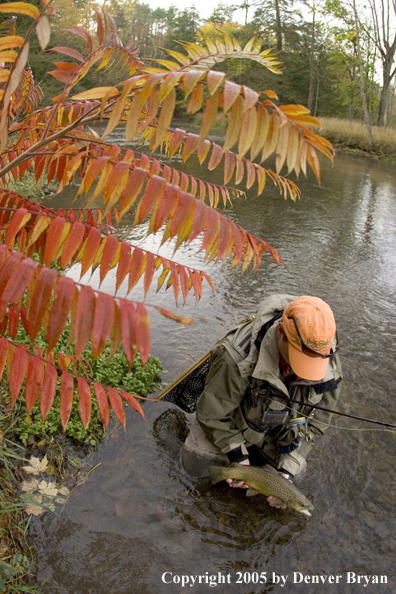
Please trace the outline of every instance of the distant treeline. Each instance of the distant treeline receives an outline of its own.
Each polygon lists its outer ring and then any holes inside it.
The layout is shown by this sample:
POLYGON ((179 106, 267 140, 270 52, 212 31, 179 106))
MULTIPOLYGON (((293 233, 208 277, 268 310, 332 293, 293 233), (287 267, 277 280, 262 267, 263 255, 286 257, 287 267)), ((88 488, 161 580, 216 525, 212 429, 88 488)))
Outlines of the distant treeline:
MULTIPOLYGON (((304 7, 289 0, 258 0, 233 6, 218 4, 209 19, 203 20, 195 6, 181 11, 172 5, 168 9, 154 8, 134 0, 107 0, 103 6, 116 23, 121 41, 126 45, 132 34, 141 58, 167 59, 161 48, 182 51, 182 47, 176 41, 199 42, 203 34, 214 40, 219 26, 234 35, 242 45, 255 35, 264 48, 273 48, 283 65, 283 74, 279 76, 270 72, 251 61, 231 60, 224 65, 230 78, 257 90, 274 89, 282 103, 299 103, 309 107, 313 115, 354 119, 362 119, 362 105, 356 27, 349 0, 304 0, 304 7), (235 11, 242 8, 246 11, 245 25, 233 21, 235 11)), ((395 69, 396 29, 383 30, 381 23, 395 22, 395 4, 390 0, 384 0, 376 6, 374 0, 358 8, 359 20, 358 29, 364 74, 364 84, 371 123, 382 125, 396 125, 396 107, 394 81, 395 69)), ((52 47, 65 45, 83 49, 82 39, 66 31, 79 24, 89 29, 95 27, 94 10, 99 4, 88 0, 56 0, 57 13, 53 18, 52 47)), ((51 62, 66 59, 51 52, 41 53, 37 44, 37 53, 31 64, 36 79, 52 97, 60 91, 61 84, 43 73, 51 69, 51 62)), ((101 69, 94 80, 89 76, 81 82, 81 90, 94 85, 112 85, 112 73, 101 69)))

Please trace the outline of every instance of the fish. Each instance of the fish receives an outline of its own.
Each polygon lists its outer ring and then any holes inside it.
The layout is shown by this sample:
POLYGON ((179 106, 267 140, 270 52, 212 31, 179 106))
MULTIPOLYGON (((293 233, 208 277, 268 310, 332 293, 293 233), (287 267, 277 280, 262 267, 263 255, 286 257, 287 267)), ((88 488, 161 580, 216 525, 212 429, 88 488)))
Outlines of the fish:
POLYGON ((288 507, 307 516, 311 516, 310 510, 314 510, 314 507, 309 499, 291 482, 269 465, 262 467, 243 465, 232 463, 229 467, 209 466, 212 485, 229 478, 242 480, 246 484, 253 490, 249 495, 260 493, 266 496, 272 496, 278 499, 288 507))

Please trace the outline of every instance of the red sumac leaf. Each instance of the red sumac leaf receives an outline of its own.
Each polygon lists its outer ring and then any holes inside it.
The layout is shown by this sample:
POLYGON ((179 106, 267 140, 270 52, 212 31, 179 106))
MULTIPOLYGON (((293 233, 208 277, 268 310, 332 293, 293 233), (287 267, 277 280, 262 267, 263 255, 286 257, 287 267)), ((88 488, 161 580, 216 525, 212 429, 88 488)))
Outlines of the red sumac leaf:
POLYGON ((118 265, 117 272, 116 292, 117 292, 130 269, 131 265, 131 254, 132 248, 127 242, 122 242, 121 246, 120 257, 118 265))
POLYGON ((8 280, 0 299, 0 320, 4 315, 9 302, 17 303, 33 277, 34 273, 38 266, 38 262, 26 258, 15 270, 8 280))
POLYGON ((37 356, 35 356, 30 359, 27 376, 25 391, 26 408, 29 415, 38 398, 42 383, 44 370, 44 361, 37 356))
POLYGON ((63 430, 65 431, 71 413, 73 402, 73 392, 74 388, 73 379, 69 372, 65 369, 62 373, 61 385, 60 388, 60 414, 63 430))
POLYGON ((15 339, 17 333, 19 322, 19 311, 17 305, 13 305, 10 310, 9 319, 9 334, 12 339, 15 339))
POLYGON ((23 382, 28 369, 29 360, 29 356, 27 352, 25 347, 21 346, 16 346, 14 354, 12 361, 10 379, 9 384, 9 388, 11 399, 11 406, 13 407, 18 396, 23 382))
POLYGON ((91 408, 92 402, 90 389, 89 385, 86 380, 80 377, 77 378, 79 399, 80 415, 83 425, 84 429, 87 429, 90 420, 91 412, 91 408))
POLYGON ((99 286, 101 285, 109 270, 112 262, 115 256, 119 245, 119 240, 113 235, 111 234, 107 236, 102 258, 100 266, 100 282, 99 286))
POLYGON ((55 299, 51 309, 47 330, 47 341, 49 350, 52 350, 55 346, 66 324, 72 304, 74 296, 74 282, 71 278, 61 277, 58 280, 55 299))
POLYGON ((133 303, 129 302, 124 299, 120 299, 120 320, 122 343, 124 347, 125 354, 130 365, 132 365, 137 349, 137 314, 133 303))
POLYGON ((40 397, 40 410, 43 423, 44 422, 53 404, 54 399, 55 395, 57 378, 57 371, 55 367, 52 363, 47 363, 45 369, 41 392, 40 397))
POLYGON ((9 345, 9 343, 7 339, 3 337, 1 338, 0 339, 0 380, 1 380, 4 370, 6 363, 9 345))
POLYGON ((139 302, 136 307, 137 319, 137 342, 141 357, 143 365, 145 365, 149 357, 150 353, 150 324, 149 317, 147 313, 146 308, 139 302))
POLYGON ((109 406, 107 396, 103 386, 98 383, 94 383, 94 387, 97 400, 101 417, 105 428, 107 430, 109 419, 109 406))
POLYGON ((109 396, 110 403, 118 419, 122 425, 125 431, 125 413, 120 395, 114 388, 107 387, 108 396, 109 396))
POLYGON ((43 268, 40 272, 35 285, 30 308, 28 323, 30 340, 34 341, 41 329, 43 320, 48 310, 54 284, 57 277, 57 273, 55 269, 43 268))
POLYGON ((81 288, 78 298, 74 331, 75 335, 75 352, 76 358, 80 357, 90 337, 92 329, 94 317, 96 298, 93 289, 89 286, 85 286, 81 288))
POLYGON ((93 357, 95 358, 102 352, 105 347, 106 341, 110 334, 113 325, 115 304, 112 296, 100 292, 97 298, 92 332, 92 347, 93 357))
POLYGON ((132 408, 140 414, 143 418, 144 420, 144 413, 140 405, 134 397, 134 396, 130 394, 123 391, 121 391, 122 397, 129 403, 132 408))

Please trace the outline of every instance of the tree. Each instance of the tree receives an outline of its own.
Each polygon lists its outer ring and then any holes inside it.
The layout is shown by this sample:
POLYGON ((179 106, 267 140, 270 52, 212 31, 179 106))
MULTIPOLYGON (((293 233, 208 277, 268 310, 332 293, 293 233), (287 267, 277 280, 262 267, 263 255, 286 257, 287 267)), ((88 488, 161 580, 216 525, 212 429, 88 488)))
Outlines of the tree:
MULTIPOLYGON (((378 123, 379 125, 386 126, 388 122, 389 108, 389 100, 391 84, 396 74, 396 66, 394 66, 396 47, 396 28, 395 24, 396 14, 396 4, 395 0, 381 0, 380 6, 371 0, 368 1, 371 9, 373 40, 381 58, 382 66, 383 82, 380 100, 378 123)), ((370 30, 367 31, 370 35, 370 30)))
MULTIPOLYGON (((37 91, 27 64, 30 41, 35 30, 42 49, 50 42, 50 26, 46 14, 51 8, 51 1, 44 0, 41 11, 33 2, 1 3, 0 13, 28 15, 32 23, 25 36, 18 36, 14 17, 2 23, 0 42, 0 155, 0 214, 1 220, 0 275, 0 373, 6 366, 12 405, 18 399, 23 383, 28 414, 39 397, 43 420, 52 406, 58 376, 61 384, 61 421, 65 428, 69 419, 76 382, 83 425, 89 424, 93 392, 97 398, 103 422, 107 427, 110 406, 125 427, 124 400, 143 415, 135 395, 91 383, 88 372, 83 378, 83 352, 90 339, 95 359, 110 341, 110 357, 122 346, 131 365, 138 349, 144 365, 150 353, 149 305, 126 298, 143 275, 145 295, 159 269, 158 287, 172 287, 177 302, 181 293, 184 303, 191 291, 199 301, 203 282, 213 283, 206 273, 129 244, 117 237, 116 223, 132 212, 134 226, 149 221, 148 233, 162 233, 162 243, 173 238, 176 251, 182 244, 198 238, 207 260, 231 261, 233 268, 241 264, 243 273, 251 263, 257 269, 266 250, 278 264, 281 260, 276 250, 217 211, 243 192, 226 186, 233 179, 236 186, 246 177, 247 189, 257 183, 257 192, 262 194, 267 179, 273 180, 285 197, 299 198, 298 186, 280 174, 286 162, 287 171, 306 174, 308 164, 319 179, 318 150, 332 159, 332 145, 310 129, 320 124, 302 105, 277 105, 273 91, 258 92, 227 80, 223 72, 210 70, 214 65, 231 57, 254 61, 278 74, 278 60, 267 50, 261 51, 253 38, 243 48, 225 33, 214 41, 206 38, 206 46, 183 41, 184 53, 168 50, 168 60, 155 60, 156 68, 143 65, 131 40, 123 47, 112 18, 98 10, 96 36, 77 24, 73 29, 85 42, 84 55, 74 48, 54 47, 50 50, 73 60, 55 62, 50 74, 65 86, 46 108, 36 108, 37 91), (79 179, 78 195, 87 194, 87 209, 48 209, 7 188, 9 176, 19 179, 28 171, 62 188, 79 179), (111 268, 117 267, 116 298, 58 273, 72 262, 81 262, 81 276, 99 267, 101 284, 111 268), (218 185, 178 172, 171 158, 177 154, 185 161, 193 154, 210 171, 222 164, 224 168, 224 185, 218 185), (109 87, 97 87, 72 95, 76 86, 94 66, 111 70, 113 78, 127 66, 128 77, 109 87), (204 110, 199 134, 170 127, 178 91, 189 114, 204 110), (228 123, 223 146, 207 140, 219 110, 227 116, 228 123), (69 345, 74 345, 74 351, 65 356, 56 351, 57 340, 70 319, 69 345), (125 127, 125 144, 119 147, 107 138, 117 126, 125 127), (30 339, 30 344, 19 344, 14 341, 20 318, 30 339), (43 327, 48 347, 44 352, 33 343, 43 327), (276 172, 260 165, 275 152, 276 172), (107 125, 101 138, 92 126, 101 121, 107 125), (125 297, 117 296, 124 279, 128 285, 125 297), (153 153, 160 148, 169 158, 163 161, 153 153), (138 149, 148 142, 150 155, 138 149), (104 206, 92 208, 101 196, 104 206), (8 324, 9 338, 4 336, 8 324)), ((190 324, 191 320, 154 305, 155 310, 179 323, 190 324)))

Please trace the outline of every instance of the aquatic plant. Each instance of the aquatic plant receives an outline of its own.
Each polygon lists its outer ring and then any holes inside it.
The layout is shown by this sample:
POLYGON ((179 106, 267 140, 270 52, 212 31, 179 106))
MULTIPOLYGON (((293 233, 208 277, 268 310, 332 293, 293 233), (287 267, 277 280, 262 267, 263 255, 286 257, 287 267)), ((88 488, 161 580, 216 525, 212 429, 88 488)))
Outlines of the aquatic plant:
MULTIPOLYGON (((6 367, 12 406, 23 388, 28 416, 39 399, 43 422, 53 406, 56 386, 60 379, 60 418, 64 429, 70 417, 76 383, 82 425, 89 426, 94 392, 103 423, 107 427, 110 406, 125 427, 124 400, 143 416, 137 395, 93 381, 88 367, 81 376, 79 363, 90 339, 94 359, 110 344, 108 356, 112 357, 122 344, 130 366, 139 350, 143 365, 150 354, 150 323, 146 305, 126 297, 143 276, 145 297, 159 269, 158 287, 173 287, 176 303, 181 295, 184 303, 191 291, 199 301, 204 281, 214 288, 206 272, 157 255, 118 238, 116 226, 133 208, 133 226, 148 222, 148 234, 162 232, 161 244, 173 238, 176 250, 182 245, 196 239, 207 260, 231 261, 233 267, 258 269, 263 255, 267 250, 277 264, 282 260, 276 250, 265 241, 247 232, 218 211, 244 192, 227 186, 232 181, 262 193, 269 178, 286 198, 299 198, 299 187, 279 173, 284 169, 306 174, 309 165, 319 180, 320 170, 317 150, 332 158, 332 144, 311 130, 321 125, 302 105, 278 105, 276 94, 272 90, 257 91, 226 79, 226 74, 211 68, 229 58, 255 61, 276 74, 281 74, 276 56, 251 39, 243 48, 223 31, 214 41, 202 35, 203 45, 179 42, 184 53, 167 50, 168 60, 153 60, 155 66, 144 65, 132 40, 123 47, 111 16, 96 10, 97 32, 75 25, 73 31, 86 43, 83 53, 74 48, 52 47, 50 51, 66 56, 48 73, 65 87, 46 107, 37 108, 41 96, 28 65, 29 44, 35 32, 43 50, 49 45, 51 32, 48 17, 52 15, 52 0, 41 0, 41 11, 34 2, 1 2, 0 14, 15 15, 0 24, 0 238, 0 376, 6 367), (19 179, 27 172, 34 172, 35 179, 58 185, 58 192, 73 183, 80 185, 76 196, 87 195, 86 209, 51 209, 8 188, 9 179, 19 179), (111 269, 117 267, 115 297, 58 273, 54 263, 63 269, 81 261, 81 277, 99 267, 100 285, 111 269), (185 162, 194 154, 209 172, 222 165, 225 179, 221 186, 178 171, 176 156, 185 162), (107 69, 120 78, 112 87, 98 87, 73 94, 75 87, 94 68, 107 69), (188 115, 203 111, 199 134, 171 127, 177 98, 185 107, 188 115), (207 138, 220 111, 229 119, 222 146, 207 138), (70 324, 68 345, 74 344, 74 354, 57 352, 57 343, 68 320, 70 324), (16 34, 19 14, 32 20, 26 35, 16 34), (108 138, 117 127, 125 128, 125 143, 119 146, 108 138), (30 344, 15 341, 20 320, 29 336, 30 344), (276 172, 260 165, 275 153, 276 172), (34 342, 43 328, 46 341, 45 350, 34 342), (101 137, 94 126, 102 121, 106 125, 101 137), (127 286, 124 296, 117 295, 124 280, 127 286), (32 256, 39 251, 39 261, 32 256)), ((191 324, 191 319, 153 305, 158 312, 182 324, 191 324)))

